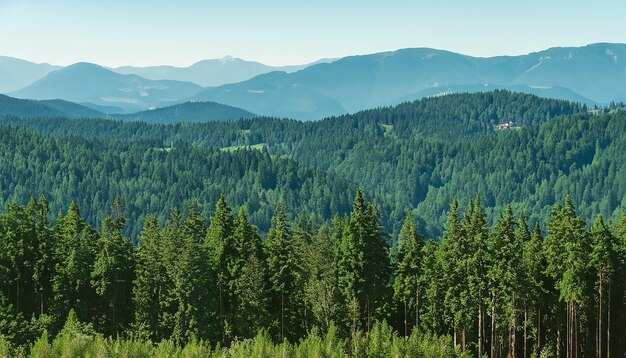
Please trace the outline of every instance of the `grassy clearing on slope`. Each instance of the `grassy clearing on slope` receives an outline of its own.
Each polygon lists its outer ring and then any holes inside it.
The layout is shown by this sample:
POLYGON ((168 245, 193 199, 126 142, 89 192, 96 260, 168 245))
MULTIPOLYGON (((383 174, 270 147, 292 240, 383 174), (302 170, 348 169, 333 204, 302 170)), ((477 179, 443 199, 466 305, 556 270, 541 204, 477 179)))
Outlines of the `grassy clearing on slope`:
POLYGON ((232 146, 220 148, 220 151, 227 152, 232 152, 241 149, 245 149, 262 150, 268 148, 268 145, 265 143, 258 143, 260 144, 248 145, 232 146))

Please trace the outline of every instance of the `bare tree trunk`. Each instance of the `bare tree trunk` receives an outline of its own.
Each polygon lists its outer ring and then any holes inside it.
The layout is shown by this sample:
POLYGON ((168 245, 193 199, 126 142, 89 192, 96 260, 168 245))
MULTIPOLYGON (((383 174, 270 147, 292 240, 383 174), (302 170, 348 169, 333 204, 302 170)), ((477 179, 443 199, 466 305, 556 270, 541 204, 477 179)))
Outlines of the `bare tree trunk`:
POLYGON ((540 349, 541 351, 541 347, 542 339, 541 341, 542 336, 541 329, 541 307, 538 303, 537 308, 537 334, 534 351, 536 355, 539 355, 540 349))
POLYGON ((482 337, 482 304, 479 304, 478 317, 478 358, 482 358, 482 349, 483 351, 482 342, 483 338, 482 337))
POLYGON ((495 353, 496 335, 496 321, 495 304, 494 306, 492 302, 491 329, 491 358, 495 357, 495 353))
POLYGON ((608 287, 607 298, 607 343, 606 347, 607 355, 606 353, 607 358, 611 358, 610 347, 610 342, 611 320, 611 282, 609 277, 608 287))
POLYGON ((514 335, 511 341, 511 353, 513 354, 510 356, 514 358, 517 357, 517 350, 516 352, 517 346, 517 317, 513 315, 513 332, 510 332, 514 335))
POLYGON ((415 328, 418 329, 419 325, 419 285, 416 290, 416 300, 415 309, 416 321, 415 328))
POLYGON ((527 355, 527 345, 528 347, 527 338, 527 322, 528 318, 527 313, 527 306, 525 303, 524 308, 524 325, 523 329, 524 333, 523 332, 524 338, 523 336, 524 352, 524 358, 528 358, 527 355))
POLYGON ((598 305, 598 317, 597 340, 597 344, 596 353, 598 358, 602 358, 602 345, 603 347, 602 338, 603 333, 602 326, 602 313, 603 297, 602 293, 603 279, 601 271, 599 274, 599 285, 598 292, 599 296, 598 305))
POLYGON ((407 319, 407 315, 406 302, 404 302, 404 330, 405 338, 408 337, 408 330, 407 319))
POLYGON ((561 357, 561 330, 560 326, 557 330, 557 334, 556 351, 556 357, 559 358, 561 357))
POLYGON ((575 303, 573 304, 574 308, 574 357, 578 357, 578 313, 576 308, 576 304, 575 303))
POLYGON ((453 330, 453 335, 454 347, 456 350, 457 342, 457 337, 456 324, 453 330))
POLYGON ((462 352, 465 352, 466 350, 466 330, 464 327, 463 330, 461 332, 461 348, 462 352))
POLYGON ((370 309, 370 298, 371 297, 367 296, 367 303, 365 307, 367 308, 367 334, 369 337, 370 331, 370 327, 371 321, 370 323, 371 318, 370 309))
POLYGON ((225 338, 224 320, 223 307, 222 288, 222 284, 218 282, 219 300, 220 322, 223 341, 225 338))
POLYGON ((567 324, 566 345, 566 358, 571 358, 571 306, 569 300, 567 303, 567 324))
POLYGON ((281 292, 281 342, 285 343, 284 342, 284 294, 285 293, 281 292))
POLYGON ((516 305, 516 298, 514 293, 513 295, 513 300, 512 298, 513 306, 513 314, 510 332, 510 354, 511 358, 515 358, 516 356, 516 331, 517 317, 515 309, 516 305))

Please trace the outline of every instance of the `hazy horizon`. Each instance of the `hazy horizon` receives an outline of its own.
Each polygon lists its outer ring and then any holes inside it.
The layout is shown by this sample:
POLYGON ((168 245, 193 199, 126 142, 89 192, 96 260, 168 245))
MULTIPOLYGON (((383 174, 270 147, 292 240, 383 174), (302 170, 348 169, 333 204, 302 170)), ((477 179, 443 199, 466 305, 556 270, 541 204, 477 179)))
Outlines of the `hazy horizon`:
MULTIPOLYGON (((402 48, 390 49, 373 52, 350 54, 338 57, 322 57, 301 63, 288 63, 272 64, 264 62, 254 58, 244 58, 239 56, 228 54, 219 57, 205 58, 201 58, 186 64, 175 65, 168 63, 157 63, 145 65, 125 64, 113 66, 109 66, 101 63, 89 61, 72 61, 66 64, 53 63, 49 61, 36 61, 26 58, 19 57, 8 54, 0 53, 0 57, 10 57, 38 64, 46 64, 65 67, 79 63, 91 63, 108 68, 135 67, 169 66, 182 68, 189 67, 199 62, 207 60, 225 60, 231 58, 253 62, 257 62, 274 67, 307 65, 319 61, 340 59, 344 57, 370 55, 371 54, 397 51, 409 48, 402 48)), ((485 56, 478 56, 451 50, 444 48, 428 47, 424 46, 414 47, 410 48, 431 48, 435 50, 448 51, 479 58, 486 58, 504 56, 515 56, 528 54, 538 52, 552 48, 577 47, 583 47, 600 43, 621 44, 626 44, 626 42, 610 42, 603 41, 599 42, 589 43, 584 44, 567 46, 553 46, 535 49, 531 51, 513 54, 496 54, 485 56)))
POLYGON ((54 0, 43 2, 32 0, 9 0, 0 3, 0 31, 13 35, 0 37, 0 54, 34 62, 65 66, 77 62, 90 62, 109 67, 167 65, 185 67, 204 59, 222 58, 228 55, 273 66, 306 64, 324 58, 333 58, 419 47, 435 48, 480 57, 526 54, 552 47, 582 46, 599 42, 626 43, 626 27, 622 20, 626 15, 626 10, 617 0, 610 0, 597 3, 558 0, 548 3, 532 0, 519 5, 483 0, 470 3, 458 0, 444 1, 426 5, 404 0, 372 4, 351 0, 339 3, 328 1, 298 4, 284 0, 253 2, 243 0, 206 2, 198 1, 173 2, 138 0, 131 3, 119 0, 84 2, 73 0, 54 0))

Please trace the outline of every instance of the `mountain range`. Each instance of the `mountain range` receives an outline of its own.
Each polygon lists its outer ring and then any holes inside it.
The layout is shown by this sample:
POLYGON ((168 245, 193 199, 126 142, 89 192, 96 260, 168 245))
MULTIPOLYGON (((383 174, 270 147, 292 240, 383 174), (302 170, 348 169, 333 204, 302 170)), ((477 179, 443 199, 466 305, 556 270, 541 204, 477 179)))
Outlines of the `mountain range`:
POLYGON ((201 122, 248 118, 254 118, 254 114, 241 109, 213 102, 189 102, 127 114, 108 114, 77 103, 61 100, 43 100, 39 101, 14 98, 4 95, 0 95, 0 116, 10 116, 38 118, 54 117, 101 119, 118 119, 126 121, 141 121, 147 123, 156 123, 165 124, 179 122, 201 122))
POLYGON ((148 80, 136 75, 122 75, 94 64, 88 63, 78 63, 51 73, 27 87, 20 90, 8 93, 14 97, 43 100, 44 99, 62 99, 74 102, 88 102, 102 106, 113 106, 121 108, 127 111, 136 111, 173 102, 192 95, 200 91, 202 87, 194 83, 168 80, 148 80))
POLYGON ((180 122, 206 122, 210 120, 214 121, 234 119, 249 119, 255 117, 255 114, 249 112, 242 109, 213 102, 186 102, 184 103, 128 114, 111 115, 111 117, 125 120, 140 121, 148 123, 157 123, 166 124, 180 122))
MULTIPOLYGON (((319 64, 291 74, 275 74, 261 75, 244 82, 208 89, 192 97, 197 99, 218 101, 264 114, 264 108, 256 107, 249 99, 251 92, 278 102, 288 87, 291 93, 305 90, 337 100, 347 112, 355 112, 363 109, 396 104, 401 102, 444 93, 500 89, 508 89, 550 97, 573 100, 591 105, 598 104, 607 104, 612 101, 622 101, 626 99, 626 44, 595 44, 578 48, 556 48, 521 56, 507 56, 487 58, 472 57, 446 51, 425 48, 407 49, 370 55, 346 57, 328 64, 319 64)), ((309 111, 314 118, 316 113, 327 113, 337 111, 326 103, 319 103, 309 111)))
POLYGON ((364 109, 392 105, 425 97, 457 92, 476 92, 503 89, 574 101, 593 106, 626 100, 626 44, 598 43, 582 47, 559 47, 520 56, 474 57, 447 51, 425 48, 416 48, 342 58, 334 61, 314 64, 301 69, 293 67, 258 75, 243 81, 207 88, 197 84, 202 74, 214 74, 204 78, 202 84, 223 82, 234 73, 219 68, 240 68, 240 78, 273 68, 256 63, 232 58, 203 61, 187 68, 161 66, 144 68, 119 68, 113 71, 93 64, 79 63, 50 73, 26 88, 8 94, 21 98, 44 99, 61 99, 77 102, 94 109, 111 113, 117 108, 128 113, 190 101, 215 102, 243 109, 254 114, 305 120, 357 112, 364 109), (161 76, 193 80, 197 83, 165 79, 155 79, 161 76), (134 72, 138 74, 120 74, 114 71, 134 72))
POLYGON ((0 93, 5 93, 20 89, 40 79, 50 73, 61 68, 60 66, 55 66, 48 64, 39 64, 15 58, 3 56, 0 56, 0 93))
POLYGON ((165 79, 192 82, 207 87, 212 87, 230 83, 234 83, 244 81, 261 74, 276 71, 293 72, 298 71, 315 64, 331 62, 336 59, 322 59, 310 64, 285 66, 270 66, 254 61, 248 61, 238 58, 229 56, 218 59, 211 59, 200 61, 188 67, 160 66, 141 67, 125 66, 112 69, 114 71, 121 74, 134 74, 148 79, 157 80, 165 79))

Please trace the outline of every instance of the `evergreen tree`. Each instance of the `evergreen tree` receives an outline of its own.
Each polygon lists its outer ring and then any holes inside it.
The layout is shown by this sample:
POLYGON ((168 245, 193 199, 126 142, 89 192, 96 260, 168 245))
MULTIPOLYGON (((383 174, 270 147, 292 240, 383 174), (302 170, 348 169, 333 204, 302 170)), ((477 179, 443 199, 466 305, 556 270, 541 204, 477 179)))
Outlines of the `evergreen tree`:
POLYGON ((422 255, 423 259, 423 270, 422 279, 420 284, 424 289, 424 293, 423 313, 421 316, 421 329, 425 331, 442 332, 448 332, 446 325, 446 319, 445 298, 446 292, 444 270, 444 263, 442 246, 438 244, 435 240, 428 240, 424 246, 422 255))
POLYGON ((130 239, 124 237, 121 232, 125 222, 124 218, 119 215, 119 202, 115 201, 112 216, 105 218, 103 223, 93 270, 91 274, 91 283, 98 297, 98 310, 100 314, 96 322, 97 329, 109 336, 116 336, 130 321, 132 314, 132 284, 134 277, 133 246, 130 239))
MULTIPOLYGON (((391 269, 389 261, 389 246, 384 235, 381 230, 377 212, 373 205, 365 203, 363 191, 360 189, 356 191, 353 207, 348 223, 343 225, 343 232, 338 251, 338 278, 339 288, 352 321, 359 320, 368 332, 371 327, 372 321, 377 318, 384 318, 389 307, 387 301, 391 269)), ((357 328, 353 326, 353 332, 357 328)))
POLYGON ((235 259, 229 269, 232 280, 228 283, 229 290, 233 292, 234 330, 234 335, 243 338, 251 338, 261 329, 267 326, 268 295, 266 281, 267 271, 263 255, 261 238, 257 233, 255 228, 249 222, 242 207, 234 221, 233 240, 235 259))
POLYGON ((191 202, 188 206, 184 216, 180 216, 177 212, 173 213, 168 227, 165 234, 168 248, 166 269, 172 285, 165 305, 170 309, 164 323, 172 329, 171 338, 176 342, 183 343, 195 339, 201 339, 214 338, 215 330, 211 323, 215 305, 208 289, 212 283, 208 260, 201 249, 201 242, 206 234, 204 224, 204 220, 198 211, 195 203, 191 202))
POLYGON ((597 291, 597 302, 596 354, 598 358, 606 357, 610 357, 610 309, 612 301, 611 292, 613 277, 615 270, 618 265, 617 260, 617 243, 613 234, 606 225, 600 214, 591 228, 592 248, 590 265, 596 277, 595 284, 597 291))
POLYGON ((500 215, 497 221, 494 234, 492 237, 491 250, 490 276, 492 295, 492 318, 491 355, 495 354, 495 350, 499 342, 503 342, 503 337, 498 336, 499 328, 507 328, 506 333, 508 337, 506 348, 510 357, 516 357, 516 341, 517 323, 520 295, 522 291, 521 284, 521 274, 519 270, 522 262, 523 246, 521 240, 526 233, 517 230, 512 208, 508 206, 500 215))
POLYGON ((473 238, 465 232, 470 225, 473 212, 473 202, 469 204, 464 221, 461 216, 458 202, 455 198, 451 203, 448 215, 447 228, 441 240, 440 258, 442 266, 442 280, 445 291, 444 302, 445 311, 444 316, 452 331, 454 345, 458 345, 460 332, 461 350, 466 351, 466 333, 471 327, 475 315, 473 311, 474 305, 470 291, 469 278, 473 243, 473 238))
POLYGON ((148 216, 145 221, 144 227, 139 236, 139 245, 135 250, 136 263, 135 270, 136 275, 133 287, 133 302, 135 309, 135 315, 134 330, 141 336, 157 342, 167 337, 161 326, 162 320, 162 308, 164 303, 165 295, 169 288, 164 264, 162 234, 156 216, 148 216))
POLYGON ((33 278, 34 288, 39 305, 39 316, 48 312, 49 304, 52 297, 52 278, 55 266, 55 259, 54 252, 56 243, 56 239, 53 235, 53 230, 52 223, 48 220, 49 207, 45 198, 42 194, 38 201, 30 201, 29 208, 33 213, 35 220, 36 250, 36 257, 33 269, 33 278))
MULTIPOLYGON (((480 197, 477 197, 466 213, 466 224, 465 233, 468 237, 470 241, 470 245, 467 269, 469 283, 470 301, 477 309, 473 312, 478 319, 475 321, 477 337, 477 348, 478 356, 482 356, 484 351, 485 331, 485 322, 486 310, 488 299, 488 285, 489 257, 488 246, 490 238, 490 233, 487 223, 487 217, 482 206, 480 197)), ((468 319, 468 323, 474 320, 468 319)))
POLYGON ((337 274, 334 243, 331 237, 331 231, 329 227, 323 225, 312 238, 312 241, 307 250, 306 271, 309 273, 305 288, 306 301, 314 318, 313 323, 323 331, 327 331, 332 325, 336 323, 340 308, 339 304, 339 293, 337 289, 337 274))
POLYGON ((300 316, 301 302, 297 301, 296 283, 298 279, 299 271, 295 258, 292 233, 290 224, 287 220, 285 209, 283 205, 278 205, 272 220, 272 225, 265 241, 265 254, 267 261, 270 298, 269 311, 275 337, 281 341, 287 338, 297 337, 300 332, 300 316))
POLYGON ((548 303, 542 299, 544 295, 545 278, 544 276, 546 267, 545 260, 543 253, 543 239, 538 225, 535 226, 532 232, 529 232, 525 214, 523 213, 519 216, 516 234, 516 240, 522 244, 522 256, 519 270, 521 283, 521 288, 520 297, 523 302, 524 317, 523 324, 523 344, 524 358, 528 357, 529 348, 533 348, 533 352, 536 356, 541 348, 541 329, 542 307, 548 303), (534 342, 532 346, 528 343, 532 338, 534 342))
POLYGON ((222 194, 220 196, 216 204, 213 216, 210 219, 210 225, 203 245, 209 259, 210 266, 216 277, 216 289, 219 312, 220 331, 223 333, 222 339, 228 338, 232 338, 234 319, 233 315, 234 313, 231 300, 234 300, 233 293, 229 288, 229 284, 234 278, 229 270, 235 259, 235 255, 233 239, 233 220, 231 210, 222 194))
POLYGON ((302 288, 296 291, 297 296, 296 300, 303 303, 301 317, 302 321, 300 324, 304 331, 308 331, 313 323, 313 318, 311 315, 311 305, 310 298, 306 291, 307 284, 311 279, 312 270, 308 261, 312 258, 311 250, 313 237, 317 230, 316 226, 306 213, 301 213, 296 220, 293 226, 293 243, 294 259, 299 269, 299 273, 296 278, 295 286, 302 288))
POLYGON ((91 283, 91 274, 94 264, 98 234, 80 218, 78 207, 76 203, 72 203, 69 208, 67 214, 58 218, 55 229, 59 239, 55 254, 57 262, 53 279, 54 303, 55 318, 63 322, 68 312, 73 309, 80 319, 87 322, 93 322, 93 318, 96 313, 94 305, 96 298, 96 293, 91 283))
MULTIPOLYGON (((32 314, 35 308, 30 299, 33 295, 33 271, 37 255, 36 251, 36 236, 34 230, 34 218, 31 211, 26 207, 12 203, 7 206, 7 212, 2 216, 0 224, 1 240, 1 248, 3 252, 3 266, 7 280, 3 282, 5 295, 16 311, 21 313, 32 314)), ((31 207, 34 201, 31 197, 31 207)))
MULTIPOLYGON (((545 242, 546 255, 548 259, 547 272, 555 281, 555 285, 559 292, 561 301, 566 303, 566 332, 565 347, 566 357, 577 357, 580 351, 579 330, 580 326, 579 322, 580 306, 585 303, 585 293, 588 289, 587 284, 587 264, 589 260, 586 254, 591 251, 584 221, 576 213, 571 197, 567 196, 564 205, 557 205, 550 213, 550 218, 548 222, 548 228, 549 234, 545 242)), ((561 332, 559 328, 556 345, 556 351, 559 352, 561 348, 561 332)))
POLYGON ((394 290, 394 300, 403 306, 404 315, 403 319, 405 336, 409 337, 409 325, 415 328, 419 328, 420 297, 423 290, 421 286, 423 269, 422 254, 423 256, 423 238, 418 234, 411 212, 409 212, 401 229, 398 238, 398 243, 399 247, 397 255, 393 286, 394 290), (409 324, 409 315, 415 318, 413 322, 409 324))

